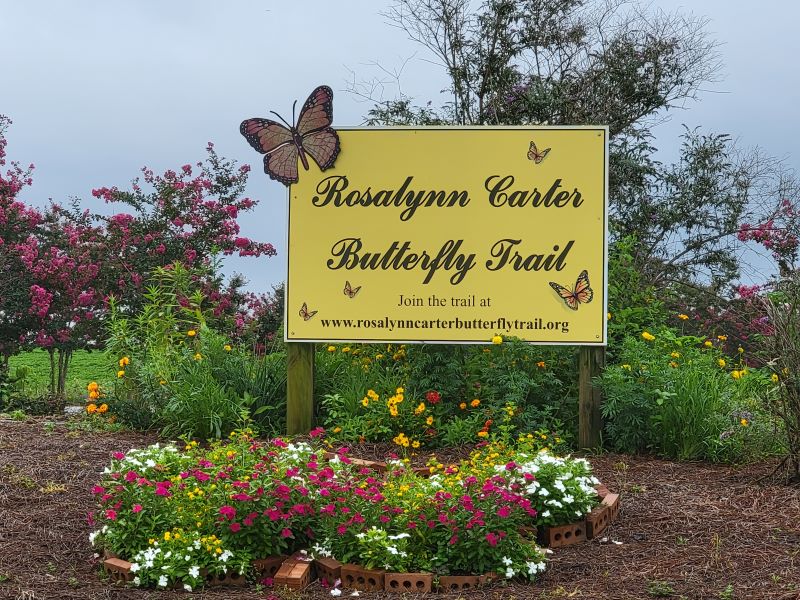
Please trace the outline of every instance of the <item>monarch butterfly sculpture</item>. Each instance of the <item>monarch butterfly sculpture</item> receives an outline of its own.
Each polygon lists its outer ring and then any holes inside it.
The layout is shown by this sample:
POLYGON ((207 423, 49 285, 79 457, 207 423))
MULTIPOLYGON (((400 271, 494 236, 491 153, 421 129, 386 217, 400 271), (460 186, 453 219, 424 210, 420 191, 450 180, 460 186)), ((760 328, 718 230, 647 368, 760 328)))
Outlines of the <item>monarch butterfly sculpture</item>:
POLYGON ((343 293, 351 299, 352 299, 360 292, 361 286, 353 288, 349 281, 346 281, 343 293))
POLYGON ((310 320, 313 316, 317 314, 318 310, 310 311, 308 310, 307 303, 304 302, 301 307, 299 314, 302 318, 306 321, 310 320))
POLYGON ((527 155, 528 159, 531 160, 536 164, 540 164, 547 156, 552 148, 547 148, 539 152, 538 148, 534 141, 531 141, 529 149, 527 155))
POLYGON ((309 169, 307 155, 311 157, 323 171, 333 166, 340 150, 340 144, 338 134, 331 126, 333 115, 332 103, 333 93, 330 87, 322 85, 316 88, 304 103, 296 123, 294 119, 295 100, 293 107, 293 124, 289 124, 278 114, 271 110, 286 126, 270 119, 253 118, 243 121, 240 126, 240 132, 255 150, 264 155, 264 169, 266 174, 287 186, 298 182, 298 157, 305 169, 309 169))

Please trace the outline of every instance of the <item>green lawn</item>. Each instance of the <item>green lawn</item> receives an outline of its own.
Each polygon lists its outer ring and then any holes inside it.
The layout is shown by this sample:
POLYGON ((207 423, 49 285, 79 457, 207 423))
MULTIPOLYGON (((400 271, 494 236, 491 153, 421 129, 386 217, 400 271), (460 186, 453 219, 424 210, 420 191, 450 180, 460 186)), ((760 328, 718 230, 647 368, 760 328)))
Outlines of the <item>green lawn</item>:
MULTIPOLYGON (((115 364, 102 352, 76 351, 71 360, 66 387, 68 402, 75 404, 83 404, 86 399, 86 387, 90 381, 96 381, 108 390, 112 386, 116 376, 115 364)), ((49 382, 50 363, 48 353, 43 350, 35 350, 12 357, 10 361, 10 368, 12 372, 19 366, 28 366, 31 370, 26 386, 27 397, 35 397, 47 393, 49 382)))

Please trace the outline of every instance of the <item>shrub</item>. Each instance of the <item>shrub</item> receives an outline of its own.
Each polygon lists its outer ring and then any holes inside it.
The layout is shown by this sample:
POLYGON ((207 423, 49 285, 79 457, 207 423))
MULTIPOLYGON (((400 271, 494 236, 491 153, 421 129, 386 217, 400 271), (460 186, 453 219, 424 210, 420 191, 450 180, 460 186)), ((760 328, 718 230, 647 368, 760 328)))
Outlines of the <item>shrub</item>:
POLYGON ((654 335, 645 331, 639 339, 631 337, 625 340, 619 358, 619 364, 608 367, 598 381, 606 396, 602 409, 606 424, 606 444, 615 451, 638 452, 649 450, 677 459, 705 459, 738 462, 756 459, 775 452, 775 421, 758 408, 758 398, 769 393, 771 385, 767 374, 755 369, 747 369, 741 356, 734 359, 725 356, 717 348, 726 341, 724 334, 713 340, 689 336, 679 336, 672 330, 663 328, 654 335))

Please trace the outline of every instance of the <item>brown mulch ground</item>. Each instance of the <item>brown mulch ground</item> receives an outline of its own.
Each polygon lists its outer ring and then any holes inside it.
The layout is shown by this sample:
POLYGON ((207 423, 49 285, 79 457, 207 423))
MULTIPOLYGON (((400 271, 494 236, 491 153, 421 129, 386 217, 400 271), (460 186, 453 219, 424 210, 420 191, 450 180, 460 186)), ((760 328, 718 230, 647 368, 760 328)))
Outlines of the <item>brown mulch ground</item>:
MULTIPOLYGON (((800 489, 771 479, 759 484, 758 479, 770 473, 775 464, 761 464, 740 468, 697 463, 677 463, 650 458, 615 455, 590 457, 599 478, 613 491, 621 491, 623 507, 619 520, 607 531, 608 543, 594 541, 554 551, 546 574, 535 585, 499 584, 466 594, 462 598, 515 598, 640 599, 656 597, 691 598, 800 599, 800 489)), ((112 453, 154 442, 156 437, 134 433, 95 433, 65 422, 49 425, 41 419, 27 422, 0 421, 0 598, 27 600, 153 598, 268 599, 273 591, 219 589, 202 593, 160 592, 112 586, 101 578, 99 565, 88 542, 89 526, 85 517, 92 504, 91 488, 112 453)), ((278 598, 332 598, 316 585, 305 592, 276 593, 278 598)), ((380 455, 380 445, 355 449, 368 459, 380 455)), ((390 596, 361 593, 366 600, 390 596)))

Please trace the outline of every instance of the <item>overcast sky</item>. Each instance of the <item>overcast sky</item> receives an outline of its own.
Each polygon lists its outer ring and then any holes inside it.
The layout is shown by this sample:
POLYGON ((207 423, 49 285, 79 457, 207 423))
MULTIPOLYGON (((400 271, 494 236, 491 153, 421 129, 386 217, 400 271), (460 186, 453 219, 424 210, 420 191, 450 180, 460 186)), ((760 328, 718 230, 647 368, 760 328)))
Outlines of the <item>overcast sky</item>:
MULTIPOLYGON (((380 16, 391 0, 232 0, 226 3, 207 0, 145 0, 124 2, 103 0, 0 0, 0 111, 15 122, 8 134, 10 159, 36 164, 34 185, 22 198, 35 204, 78 197, 92 210, 102 210, 101 202, 91 198, 90 189, 104 185, 125 188, 145 164, 160 171, 203 159, 205 143, 212 140, 220 154, 254 166, 248 191, 261 205, 242 220, 244 235, 277 245, 279 257, 256 259, 229 259, 226 268, 244 273, 253 291, 265 291, 285 277, 285 188, 262 175, 260 158, 237 132, 240 120, 276 111, 289 116, 293 98, 301 103, 315 86, 325 82, 334 89, 334 126, 360 125, 369 105, 346 92, 348 81, 380 76, 374 62, 393 72, 403 67, 401 81, 403 93, 439 104, 445 80, 441 72, 425 60, 430 57, 380 16)), ((800 84, 798 77, 800 3, 790 0, 733 1, 729 0, 653 0, 652 5, 667 10, 686 9, 709 18, 708 31, 720 44, 724 78, 658 128, 658 145, 669 149, 677 143, 682 123, 732 135, 744 146, 757 146, 799 168, 800 84)), ((387 87, 386 97, 394 97, 397 88, 387 87)))

